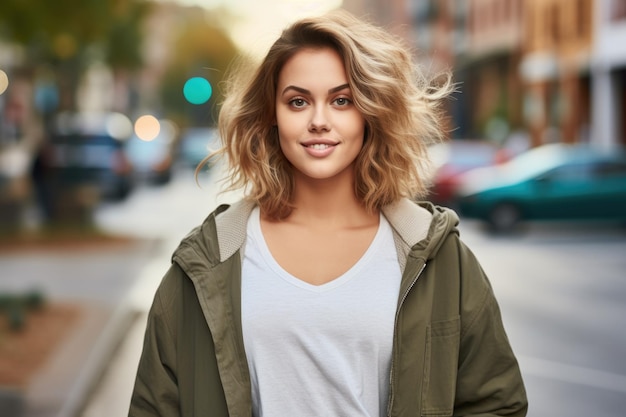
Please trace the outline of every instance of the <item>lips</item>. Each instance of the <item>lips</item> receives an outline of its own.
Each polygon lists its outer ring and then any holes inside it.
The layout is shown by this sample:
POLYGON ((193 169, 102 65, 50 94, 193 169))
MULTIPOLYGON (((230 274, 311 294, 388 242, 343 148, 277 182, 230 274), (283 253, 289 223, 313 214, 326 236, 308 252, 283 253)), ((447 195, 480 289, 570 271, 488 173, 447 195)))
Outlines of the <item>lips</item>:
POLYGON ((310 147, 325 148, 330 146, 334 146, 338 144, 338 142, 329 139, 319 138, 315 138, 317 139, 312 139, 302 142, 301 144, 306 147, 310 147))
POLYGON ((329 140, 319 139, 307 141, 302 143, 302 145, 305 149, 311 156, 318 157, 323 157, 327 156, 332 153, 335 147, 339 143, 329 140))

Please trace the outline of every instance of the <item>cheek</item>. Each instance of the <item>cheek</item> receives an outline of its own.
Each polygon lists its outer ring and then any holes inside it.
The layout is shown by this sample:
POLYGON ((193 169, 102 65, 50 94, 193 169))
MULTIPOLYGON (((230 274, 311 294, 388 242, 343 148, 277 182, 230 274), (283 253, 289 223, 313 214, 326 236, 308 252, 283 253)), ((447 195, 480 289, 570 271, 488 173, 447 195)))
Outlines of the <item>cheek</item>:
POLYGON ((283 115, 277 114, 277 128, 280 140, 286 140, 284 141, 298 139, 303 133, 307 131, 307 125, 305 120, 298 114, 283 115))
POLYGON ((365 141, 366 135, 366 124, 364 119, 360 116, 354 118, 353 122, 353 126, 355 126, 354 131, 354 136, 357 137, 357 136, 364 141, 365 141))
POLYGON ((290 118, 286 113, 279 110, 279 111, 276 112, 275 118, 275 122, 278 128, 279 132, 283 133, 283 132, 287 131, 290 124, 290 118))
POLYGON ((279 147, 283 155, 288 156, 292 152, 291 150, 294 145, 294 134, 289 132, 289 130, 284 128, 277 128, 277 138, 279 147))

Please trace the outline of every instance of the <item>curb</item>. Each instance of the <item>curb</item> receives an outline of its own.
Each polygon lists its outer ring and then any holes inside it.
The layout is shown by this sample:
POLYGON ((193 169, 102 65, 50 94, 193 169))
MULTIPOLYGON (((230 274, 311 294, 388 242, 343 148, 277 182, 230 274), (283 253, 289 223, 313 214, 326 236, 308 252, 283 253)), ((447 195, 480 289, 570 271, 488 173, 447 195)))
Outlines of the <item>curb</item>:
POLYGON ((142 270, 138 279, 124 299, 113 312, 87 359, 86 364, 82 369, 75 381, 57 417, 78 417, 88 404, 108 365, 130 329, 142 313, 147 312, 150 307, 156 289, 169 265, 169 257, 160 255, 161 251, 157 250, 157 252, 142 270))
POLYGON ((91 393, 96 386, 108 363, 138 314, 138 312, 133 310, 129 303, 124 302, 121 307, 115 309, 96 342, 85 363, 73 384, 57 416, 60 417, 77 417, 85 404, 91 393))

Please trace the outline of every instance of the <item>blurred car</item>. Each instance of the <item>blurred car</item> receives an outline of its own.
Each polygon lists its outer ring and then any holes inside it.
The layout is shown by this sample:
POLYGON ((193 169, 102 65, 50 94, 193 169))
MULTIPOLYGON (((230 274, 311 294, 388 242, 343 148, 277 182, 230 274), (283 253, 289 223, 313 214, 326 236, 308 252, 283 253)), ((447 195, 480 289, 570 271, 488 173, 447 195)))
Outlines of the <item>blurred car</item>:
POLYGON ((126 156, 131 165, 135 184, 144 183, 159 185, 167 184, 171 179, 173 170, 173 162, 177 141, 178 128, 171 121, 165 120, 159 120, 160 126, 158 135, 154 138, 149 140, 141 139, 136 133, 128 140, 124 148, 126 156))
POLYGON ((494 231, 506 232, 512 230, 524 220, 607 220, 619 222, 626 222, 626 155, 624 151, 602 152, 588 145, 548 144, 528 151, 499 166, 471 170, 462 175, 458 196, 460 214, 465 217, 486 220, 494 231))
POLYGON ((479 140, 456 139, 433 145, 429 148, 430 157, 435 165, 435 175, 430 190, 429 198, 433 203, 452 207, 456 206, 455 197, 461 174, 476 168, 489 166, 503 162, 509 158, 505 150, 492 143, 479 140))
POLYGON ((186 129, 181 136, 179 152, 179 156, 183 164, 194 169, 213 151, 219 146, 218 142, 219 138, 217 129, 212 127, 195 127, 186 129))
POLYGON ((133 183, 131 166, 124 152, 125 143, 132 132, 132 124, 125 115, 117 113, 62 113, 57 116, 52 129, 46 151, 46 168, 51 185, 56 193, 62 190, 73 189, 90 189, 98 196, 90 197, 97 199, 121 200, 127 197, 132 189, 133 183))

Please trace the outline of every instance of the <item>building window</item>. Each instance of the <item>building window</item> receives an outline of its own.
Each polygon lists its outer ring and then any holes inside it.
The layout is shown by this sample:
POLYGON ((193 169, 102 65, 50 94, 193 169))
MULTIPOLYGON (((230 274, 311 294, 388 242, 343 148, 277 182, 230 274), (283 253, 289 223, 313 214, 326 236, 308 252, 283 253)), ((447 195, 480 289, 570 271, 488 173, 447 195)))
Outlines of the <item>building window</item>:
MULTIPOLYGON (((591 37, 591 28, 592 14, 591 5, 588 0, 578 0, 576 5, 577 23, 577 35, 582 39, 587 39, 591 37)), ((626 2, 622 1, 623 2, 626 4, 626 2)))
POLYGON ((560 40, 560 29, 561 31, 560 22, 560 18, 558 6, 554 5, 553 7, 549 9, 549 16, 547 20, 548 26, 548 32, 553 46, 558 45, 560 40))
POLYGON ((626 20, 626 0, 611 0, 610 7, 610 15, 611 21, 617 21, 626 20))
POLYGON ((529 13, 525 22, 526 27, 525 34, 527 47, 531 50, 536 47, 536 39, 537 35, 535 31, 536 29, 536 17, 533 13, 529 13))

